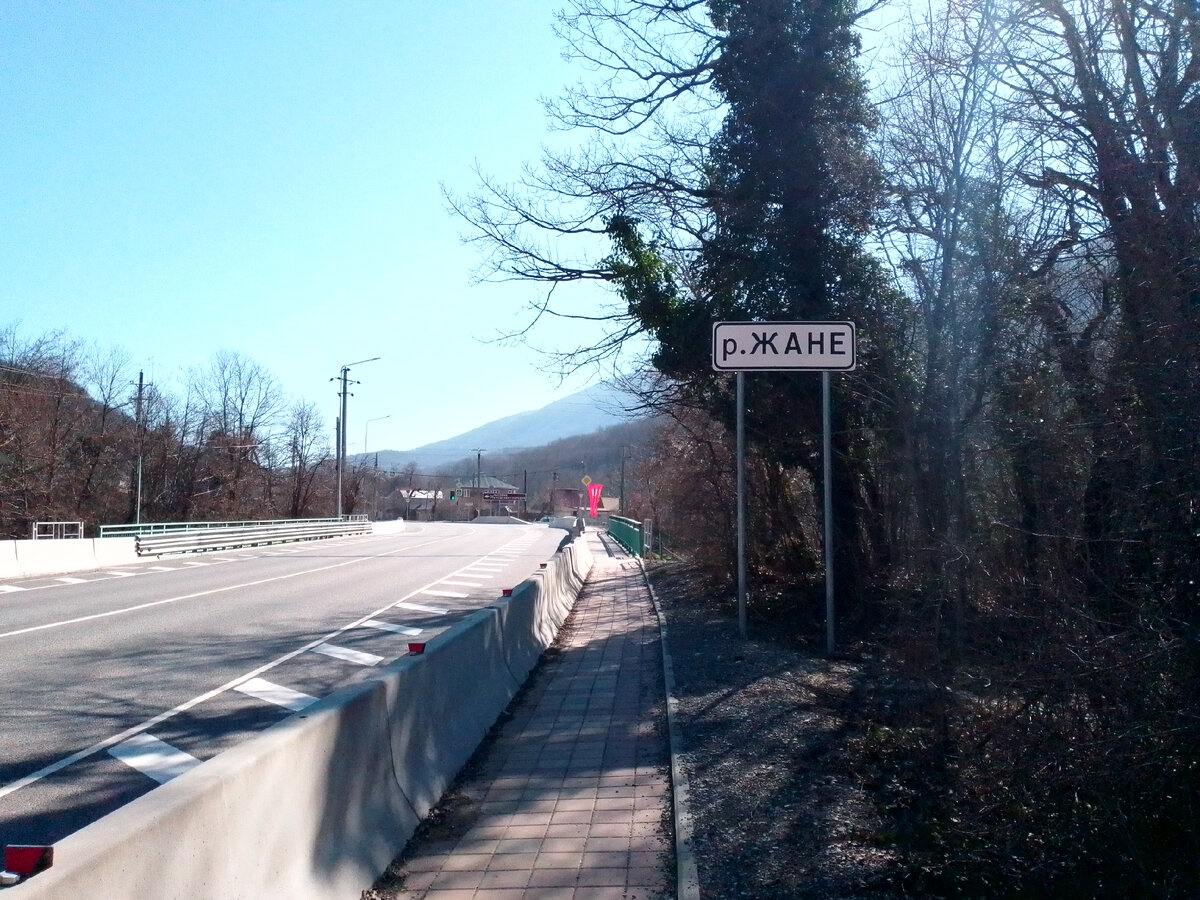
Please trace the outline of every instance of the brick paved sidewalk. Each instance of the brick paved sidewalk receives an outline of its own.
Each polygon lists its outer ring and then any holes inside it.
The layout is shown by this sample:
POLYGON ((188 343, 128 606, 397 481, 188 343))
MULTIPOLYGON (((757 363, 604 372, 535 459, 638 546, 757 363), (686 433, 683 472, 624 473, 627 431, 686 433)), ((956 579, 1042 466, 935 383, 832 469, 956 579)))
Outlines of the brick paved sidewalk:
POLYGON ((410 842, 402 864, 403 884, 396 892, 379 894, 403 900, 536 900, 542 898, 589 900, 636 900, 670 896, 673 889, 670 772, 661 650, 656 616, 638 564, 592 531, 585 534, 597 562, 567 624, 502 726, 468 768, 470 774, 445 796, 429 827, 410 842))

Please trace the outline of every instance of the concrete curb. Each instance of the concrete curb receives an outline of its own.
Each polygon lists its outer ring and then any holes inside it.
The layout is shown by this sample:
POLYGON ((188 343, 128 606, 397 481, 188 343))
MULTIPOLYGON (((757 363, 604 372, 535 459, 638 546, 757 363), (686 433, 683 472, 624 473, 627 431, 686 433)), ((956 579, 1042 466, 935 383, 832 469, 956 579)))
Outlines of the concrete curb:
POLYGON ((670 748, 677 878, 676 900, 699 900, 700 895, 698 873, 694 848, 693 827, 688 798, 690 785, 679 752, 682 742, 678 726, 678 704, 675 694, 673 671, 667 637, 667 624, 642 559, 638 557, 638 563, 659 624, 665 687, 667 698, 668 737, 670 748))
POLYGON ((544 572, 523 582, 504 603, 477 611, 427 643, 424 654, 403 656, 371 679, 328 697, 57 843, 54 867, 3 893, 5 900, 48 900, 68 896, 176 900, 260 900, 265 897, 313 900, 355 896, 369 886, 399 852, 516 693, 529 670, 571 607, 592 566, 591 551, 582 541, 557 554, 544 572))

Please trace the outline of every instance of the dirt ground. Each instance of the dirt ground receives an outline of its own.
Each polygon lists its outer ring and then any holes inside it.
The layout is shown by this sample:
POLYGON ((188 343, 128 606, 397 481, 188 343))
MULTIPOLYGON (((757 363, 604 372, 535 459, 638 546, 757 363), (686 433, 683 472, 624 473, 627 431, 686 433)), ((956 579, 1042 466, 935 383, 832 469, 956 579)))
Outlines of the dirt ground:
POLYGON ((691 570, 672 564, 651 564, 650 579, 663 616, 674 676, 682 759, 689 781, 696 858, 702 897, 729 900, 733 898, 826 898, 840 900, 905 896, 895 885, 895 857, 884 841, 885 828, 847 763, 846 745, 857 738, 855 708, 867 679, 862 664, 851 659, 837 660, 814 655, 793 641, 758 639, 752 627, 748 641, 738 639, 735 611, 728 597, 714 595, 708 584, 691 570))

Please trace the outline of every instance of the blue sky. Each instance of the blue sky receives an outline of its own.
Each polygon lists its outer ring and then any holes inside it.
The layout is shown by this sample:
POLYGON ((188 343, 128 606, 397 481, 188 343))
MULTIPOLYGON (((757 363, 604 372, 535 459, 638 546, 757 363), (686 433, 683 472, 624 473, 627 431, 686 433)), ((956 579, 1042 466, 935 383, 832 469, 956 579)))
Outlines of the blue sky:
MULTIPOLYGON (((18 322, 25 338, 58 329, 103 348, 123 347, 148 378, 170 386, 221 349, 241 352, 267 367, 291 396, 313 401, 334 420, 337 388, 329 382, 343 364, 377 355, 383 359, 355 369, 348 432, 351 453, 360 451, 370 418, 369 450, 408 448, 453 435, 498 417, 537 407, 586 386, 596 373, 581 373, 560 384, 531 350, 480 342, 519 325, 539 289, 529 284, 471 284, 479 252, 459 240, 464 226, 447 212, 440 185, 463 194, 475 185, 474 164, 505 181, 564 135, 550 131, 540 103, 586 74, 565 63, 551 25, 558 0, 367 0, 360 2, 138 0, 3 0, 0 17, 0 327, 18 322)), ((576 330, 534 333, 543 346, 588 340, 576 330)))

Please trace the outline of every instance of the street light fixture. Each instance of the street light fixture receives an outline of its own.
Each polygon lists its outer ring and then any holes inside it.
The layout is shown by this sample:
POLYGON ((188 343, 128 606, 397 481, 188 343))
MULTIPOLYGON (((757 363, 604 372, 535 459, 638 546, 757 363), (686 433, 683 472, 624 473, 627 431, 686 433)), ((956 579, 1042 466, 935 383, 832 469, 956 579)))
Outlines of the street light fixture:
POLYGON ((379 421, 390 418, 390 414, 373 418, 367 420, 364 427, 364 437, 363 452, 365 453, 369 452, 368 438, 369 432, 369 426, 372 422, 379 421))
MULTIPOLYGON (((374 461, 372 478, 373 486, 372 519, 378 519, 378 496, 379 492, 378 469, 378 452, 376 452, 374 461)), ((363 450, 364 454, 369 453, 369 425, 373 422, 391 418, 390 414, 373 418, 367 420, 364 427, 364 437, 363 450)))
POLYGON ((348 386, 348 372, 351 367, 379 360, 381 356, 344 364, 340 369, 340 375, 335 380, 340 380, 341 384, 340 399, 340 416, 338 421, 337 452, 337 515, 340 520, 343 514, 343 481, 346 462, 347 408, 348 386))

